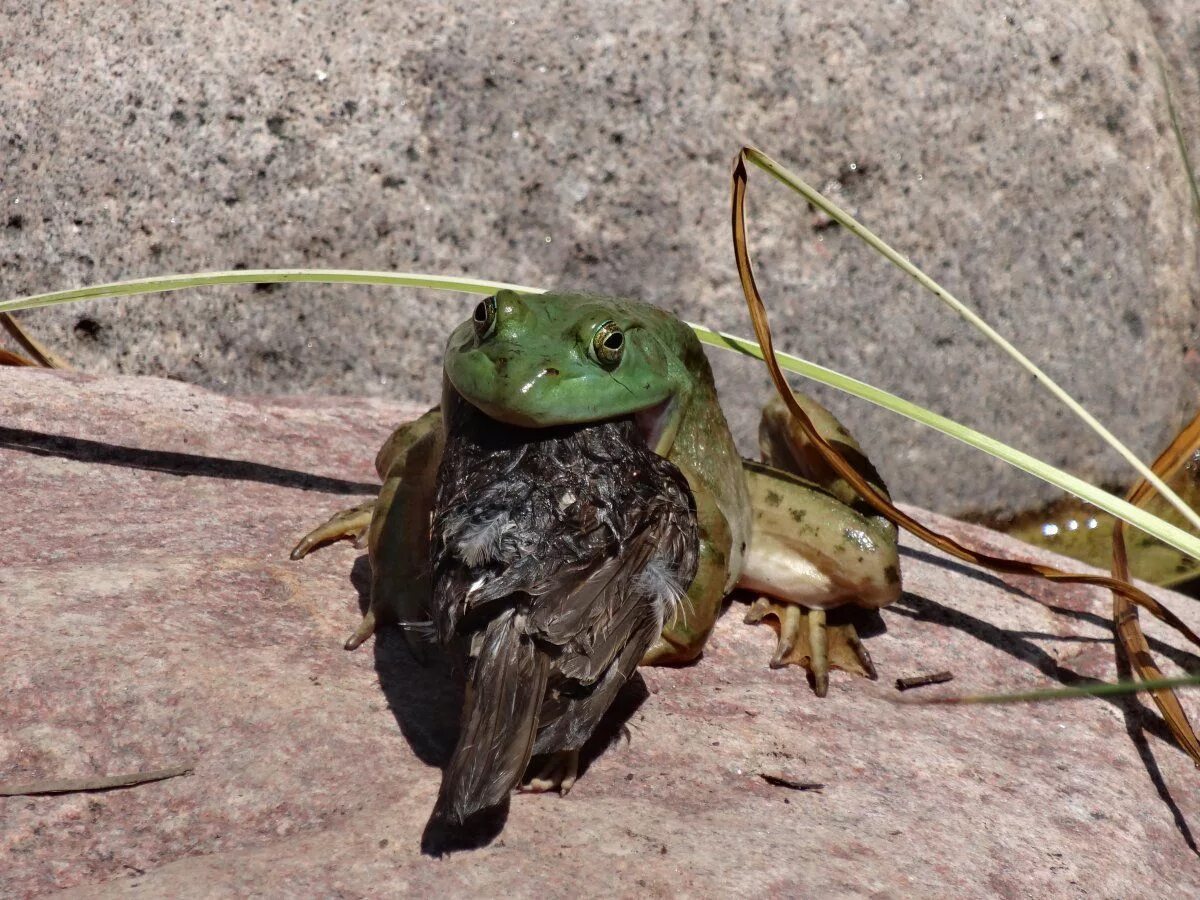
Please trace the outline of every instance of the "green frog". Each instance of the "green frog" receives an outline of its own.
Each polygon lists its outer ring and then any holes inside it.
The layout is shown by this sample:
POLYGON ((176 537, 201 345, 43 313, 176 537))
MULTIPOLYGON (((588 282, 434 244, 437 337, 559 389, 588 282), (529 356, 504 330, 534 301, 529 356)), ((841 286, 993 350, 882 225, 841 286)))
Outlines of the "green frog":
MULTIPOLYGON (((699 657, 729 594, 738 589, 752 600, 746 621, 771 624, 779 634, 770 666, 805 666, 816 695, 826 695, 830 667, 873 678, 876 672, 851 618, 829 612, 846 605, 876 609, 895 601, 901 593, 896 530, 826 466, 777 398, 765 406, 760 427, 761 462, 741 459, 718 400, 710 366, 698 338, 681 319, 646 303, 574 293, 524 294, 503 290, 477 304, 470 319, 453 330, 445 351, 442 405, 394 431, 375 458, 383 484, 377 500, 339 513, 303 538, 291 554, 297 560, 319 545, 345 538, 368 546, 373 579, 369 609, 345 647, 355 649, 384 622, 422 621, 430 597, 429 532, 436 474, 445 439, 446 412, 456 403, 468 402, 500 423, 537 428, 632 416, 652 449, 682 470, 695 497, 700 538, 700 565, 682 606, 644 657, 643 665, 683 664, 699 657)), ((811 398, 796 396, 819 430, 874 486, 887 490, 858 443, 828 410, 811 398)))

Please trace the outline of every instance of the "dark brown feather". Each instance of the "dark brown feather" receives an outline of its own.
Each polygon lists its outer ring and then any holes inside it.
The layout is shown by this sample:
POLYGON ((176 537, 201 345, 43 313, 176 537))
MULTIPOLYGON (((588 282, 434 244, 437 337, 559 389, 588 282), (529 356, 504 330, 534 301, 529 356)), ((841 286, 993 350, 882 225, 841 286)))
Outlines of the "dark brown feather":
POLYGON ((520 781, 532 755, 581 748, 670 615, 672 595, 686 590, 696 570, 698 545, 694 503, 683 474, 648 448, 632 420, 619 420, 565 428, 521 429, 495 422, 465 403, 452 405, 432 524, 432 629, 435 639, 463 662, 467 683, 459 740, 445 774, 433 818, 460 823, 477 812, 499 804, 520 781))

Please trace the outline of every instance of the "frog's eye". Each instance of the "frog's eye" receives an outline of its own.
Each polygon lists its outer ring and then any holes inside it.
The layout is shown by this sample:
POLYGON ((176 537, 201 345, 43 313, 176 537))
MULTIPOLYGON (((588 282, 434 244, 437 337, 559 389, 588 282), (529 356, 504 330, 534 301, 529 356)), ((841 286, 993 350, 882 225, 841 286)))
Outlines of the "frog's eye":
POLYGON ((497 311, 496 297, 490 296, 476 305, 472 318, 476 337, 481 340, 491 335, 496 323, 497 311))
POLYGON ((606 368, 615 368, 620 362, 624 347, 624 334, 614 321, 607 321, 598 328, 593 337, 593 352, 598 362, 606 368))

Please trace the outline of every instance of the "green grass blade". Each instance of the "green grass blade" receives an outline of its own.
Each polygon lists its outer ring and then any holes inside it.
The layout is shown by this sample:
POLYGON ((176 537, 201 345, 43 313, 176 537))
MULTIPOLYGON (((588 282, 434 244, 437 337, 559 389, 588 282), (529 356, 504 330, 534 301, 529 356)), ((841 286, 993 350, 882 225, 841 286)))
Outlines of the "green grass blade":
MULTIPOLYGON (((866 383, 783 352, 776 352, 781 367, 904 416, 967 444, 1066 491, 1148 533, 1181 552, 1199 559, 1200 539, 1105 491, 991 437, 866 383)), ((713 331, 695 324, 690 324, 702 341, 709 345, 734 350, 761 360, 762 354, 758 343, 735 336, 713 331)))
POLYGON ((0 301, 0 312, 12 312, 89 299, 120 297, 148 293, 166 292, 201 286, 231 284, 283 283, 342 283, 414 287, 487 294, 505 288, 524 293, 543 293, 542 289, 501 282, 413 273, 400 273, 329 269, 267 269, 263 270, 236 270, 186 274, 121 281, 0 301))
MULTIPOLYGON (((987 453, 1059 487, 1145 531, 1181 552, 1200 559, 1200 540, 1102 490, 981 433, 858 380, 786 353, 777 353, 781 367, 910 418, 987 453)), ((486 280, 437 276, 420 273, 396 273, 347 270, 283 269, 279 270, 239 270, 177 275, 124 281, 0 301, 0 312, 11 312, 83 300, 170 291, 205 285, 260 283, 344 283, 416 287, 484 294, 507 288, 533 294, 544 293, 544 289, 486 280)), ((757 342, 691 325, 705 344, 762 359, 757 342)))
POLYGON ((908 705, 959 705, 1024 703, 1125 695, 1165 689, 1200 687, 1200 676, 1186 676, 1182 677, 1093 684, 1085 686, 999 694, 963 695, 924 698, 908 697, 891 697, 892 702, 908 705))
POLYGON ((1169 118, 1190 190, 1193 212, 1200 223, 1200 186, 1198 182, 1196 172, 1191 163, 1187 144, 1165 66, 1161 58, 1158 63, 1159 73, 1163 86, 1166 99, 1169 118))
POLYGON ((1005 352, 1028 372, 1054 396, 1105 440, 1195 528, 1200 531, 1200 515, 1180 498, 1132 452, 1043 371, 957 298, 846 212, 794 174, 759 151, 749 147, 745 152, 746 159, 785 185, 798 193, 927 289, 1005 352))

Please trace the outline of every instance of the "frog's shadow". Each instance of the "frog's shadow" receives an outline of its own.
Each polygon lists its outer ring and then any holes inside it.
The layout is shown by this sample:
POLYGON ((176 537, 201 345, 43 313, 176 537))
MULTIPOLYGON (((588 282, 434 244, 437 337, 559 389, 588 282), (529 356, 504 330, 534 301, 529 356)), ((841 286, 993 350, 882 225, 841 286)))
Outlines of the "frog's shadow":
MULTIPOLYGON (((373 640, 374 664, 384 696, 403 736, 416 756, 425 764, 442 768, 448 763, 458 738, 459 718, 463 695, 462 679, 448 657, 432 646, 426 654, 414 653, 405 635, 396 626, 384 626, 378 630, 373 640)), ((640 674, 636 672, 624 686, 581 752, 579 776, 584 777, 590 764, 623 736, 628 736, 626 723, 650 695, 640 674)), ((489 843, 503 827, 507 809, 501 809, 464 829, 462 834, 438 835, 437 848, 426 847, 427 852, 474 848, 489 843)), ((351 570, 351 581, 358 593, 360 610, 365 612, 370 602, 371 579, 369 557, 363 555, 357 558, 351 570)))

